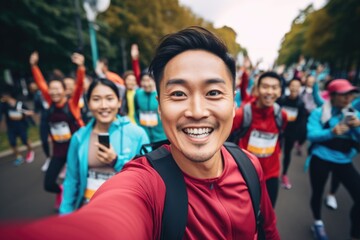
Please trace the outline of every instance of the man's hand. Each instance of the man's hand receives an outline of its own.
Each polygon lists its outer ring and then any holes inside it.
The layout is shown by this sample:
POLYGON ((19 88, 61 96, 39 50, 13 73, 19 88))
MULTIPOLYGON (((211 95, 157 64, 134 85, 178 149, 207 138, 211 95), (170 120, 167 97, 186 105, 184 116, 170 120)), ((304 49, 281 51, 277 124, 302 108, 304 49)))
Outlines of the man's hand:
POLYGON ((132 60, 137 60, 139 57, 139 52, 138 45, 136 44, 132 44, 131 47, 131 54, 132 60))
POLYGON ((110 148, 108 148, 105 146, 99 143, 94 144, 98 147, 97 155, 97 159, 103 163, 107 164, 111 164, 116 157, 117 156, 114 150, 110 144, 110 148))
POLYGON ((39 55, 37 51, 35 51, 30 55, 29 62, 31 66, 36 66, 38 63, 39 59, 39 55))
POLYGON ((80 67, 80 66, 84 66, 84 62, 85 60, 83 55, 79 53, 73 53, 71 57, 72 62, 80 67))
POLYGON ((349 126, 347 126, 347 125, 343 123, 340 123, 336 125, 332 130, 332 132, 336 135, 341 135, 343 134, 349 130, 349 126))

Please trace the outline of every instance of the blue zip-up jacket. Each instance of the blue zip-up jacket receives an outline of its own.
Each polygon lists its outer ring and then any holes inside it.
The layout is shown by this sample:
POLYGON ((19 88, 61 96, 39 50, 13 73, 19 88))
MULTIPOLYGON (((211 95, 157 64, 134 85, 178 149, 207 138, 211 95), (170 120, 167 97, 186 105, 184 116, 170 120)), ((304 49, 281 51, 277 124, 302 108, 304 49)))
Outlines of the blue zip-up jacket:
MULTIPOLYGON (((67 167, 65 180, 63 185, 64 189, 63 193, 63 197, 59 211, 62 214, 71 213, 80 207, 83 201, 87 183, 88 167, 88 157, 90 136, 95 122, 94 118, 90 120, 88 124, 77 131, 72 136, 67 156, 67 167)), ((128 117, 122 117, 118 115, 116 120, 110 125, 109 130, 110 143, 114 150, 118 154, 114 169, 116 172, 120 171, 126 163, 136 155, 140 153, 141 145, 149 143, 149 139, 145 131, 140 127, 135 124, 131 123, 128 117)))
MULTIPOLYGON (((332 130, 343 118, 343 113, 338 109, 334 107, 331 108, 331 116, 329 120, 328 119, 330 128, 324 129, 323 126, 322 119, 321 121, 323 108, 319 107, 312 112, 309 117, 307 125, 307 136, 308 140, 312 142, 313 146, 310 155, 315 155, 323 160, 339 164, 343 164, 350 163, 353 157, 357 154, 357 150, 353 148, 348 153, 344 153, 336 150, 334 150, 322 145, 316 144, 317 143, 325 141, 330 140, 336 137, 340 137, 334 134, 332 130)), ((350 130, 341 136, 341 137, 346 138, 350 138, 358 142, 360 141, 360 126, 355 128, 350 128, 350 130)), ((356 112, 358 118, 360 118, 360 113, 356 112)))
POLYGON ((161 141, 167 139, 162 124, 162 122, 158 113, 158 102, 156 98, 157 94, 156 90, 150 93, 146 92, 142 89, 139 89, 136 93, 134 98, 135 108, 135 119, 138 125, 144 128, 149 137, 151 143, 161 141), (140 111, 151 111, 156 113, 157 115, 157 119, 158 123, 157 125, 153 127, 143 126, 140 124, 140 111))

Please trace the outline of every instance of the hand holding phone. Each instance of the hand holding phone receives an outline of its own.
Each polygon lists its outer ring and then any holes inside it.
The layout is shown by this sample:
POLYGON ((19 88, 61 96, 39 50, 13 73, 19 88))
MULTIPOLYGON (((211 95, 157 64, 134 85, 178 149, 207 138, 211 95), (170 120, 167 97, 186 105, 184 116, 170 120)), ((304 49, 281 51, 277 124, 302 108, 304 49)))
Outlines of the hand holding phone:
MULTIPOLYGON (((99 143, 103 145, 108 148, 110 148, 109 137, 109 133, 98 133, 98 139, 99 143)), ((101 151, 102 151, 100 147, 99 149, 101 151)))

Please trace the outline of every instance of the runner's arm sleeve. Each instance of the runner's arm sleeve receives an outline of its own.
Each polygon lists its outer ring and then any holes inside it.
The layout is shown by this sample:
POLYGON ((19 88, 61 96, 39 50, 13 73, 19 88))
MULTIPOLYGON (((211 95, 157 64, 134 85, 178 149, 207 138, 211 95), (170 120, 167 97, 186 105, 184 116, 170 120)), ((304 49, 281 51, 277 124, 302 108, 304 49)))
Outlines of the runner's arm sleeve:
POLYGON ((132 167, 116 175, 104 183, 95 194, 90 202, 74 213, 58 217, 52 217, 21 226, 9 228, 1 227, 2 236, 6 239, 140 239, 159 239, 160 233, 162 215, 165 196, 165 186, 159 175, 149 166, 143 166, 132 163, 132 167))
POLYGON ((239 108, 235 111, 235 115, 233 119, 233 123, 232 127, 231 132, 232 133, 241 127, 243 119, 243 116, 244 110, 243 106, 239 108))
POLYGON ((65 180, 63 184, 63 196, 61 204, 59 210, 60 214, 67 214, 71 213, 76 210, 76 203, 80 193, 80 169, 79 164, 80 162, 78 156, 79 147, 79 143, 76 133, 71 139, 67 156, 67 160, 66 175, 65 180))
POLYGON ((43 76, 39 67, 37 66, 32 66, 31 68, 34 80, 42 94, 44 98, 48 103, 50 105, 52 101, 51 100, 50 95, 48 91, 48 86, 43 76))
POLYGON ((318 107, 323 105, 324 103, 324 99, 321 97, 319 87, 318 81, 315 81, 313 87, 313 96, 315 103, 318 107))
POLYGON ((136 81, 138 85, 139 87, 140 85, 141 78, 140 80, 141 75, 141 71, 139 61, 139 59, 133 59, 132 62, 132 66, 134 74, 136 78, 136 81))
POLYGON ((78 107, 79 101, 81 97, 83 92, 83 88, 85 76, 85 67, 81 66, 79 66, 77 70, 76 77, 76 84, 73 96, 72 97, 70 103, 78 107))

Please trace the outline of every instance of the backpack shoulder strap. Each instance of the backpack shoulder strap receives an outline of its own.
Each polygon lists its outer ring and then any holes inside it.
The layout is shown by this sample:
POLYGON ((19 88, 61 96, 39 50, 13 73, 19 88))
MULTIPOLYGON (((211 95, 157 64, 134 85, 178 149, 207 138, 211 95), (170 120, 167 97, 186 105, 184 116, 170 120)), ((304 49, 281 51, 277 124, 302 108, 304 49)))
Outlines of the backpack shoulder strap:
POLYGON ((234 144, 229 142, 225 142, 224 145, 233 157, 234 158, 243 177, 248 187, 248 191, 249 191, 252 203, 255 216, 258 233, 258 239, 264 239, 264 234, 262 224, 262 218, 260 209, 261 193, 261 189, 260 184, 259 177, 255 168, 253 164, 249 158, 238 146, 234 144))
POLYGON ((242 128, 242 132, 246 133, 250 126, 252 121, 252 114, 251 103, 248 103, 244 105, 243 120, 241 128, 242 128))
POLYGON ((188 211, 188 197, 184 177, 180 169, 173 158, 170 152, 164 147, 161 147, 145 155, 147 159, 153 167, 159 174, 162 178, 166 187, 166 192, 164 208, 162 218, 161 239, 176 239, 181 240, 185 232, 185 228, 187 223, 188 211))
POLYGON ((278 103, 274 103, 274 107, 273 105, 274 111, 274 115, 276 124, 280 134, 282 131, 283 121, 281 108, 279 104, 278 103))

